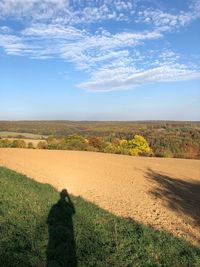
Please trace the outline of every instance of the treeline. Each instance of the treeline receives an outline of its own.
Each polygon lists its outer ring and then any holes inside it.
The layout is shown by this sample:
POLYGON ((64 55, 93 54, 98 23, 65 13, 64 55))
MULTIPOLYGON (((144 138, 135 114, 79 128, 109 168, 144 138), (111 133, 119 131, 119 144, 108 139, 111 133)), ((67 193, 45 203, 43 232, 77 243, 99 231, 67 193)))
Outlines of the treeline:
POLYGON ((10 131, 48 135, 54 136, 47 140, 43 146, 47 149, 72 149, 107 152, 114 153, 129 154, 131 151, 127 152, 127 147, 123 148, 120 144, 121 140, 127 140, 128 144, 133 138, 133 136, 138 135, 143 136, 147 141, 152 150, 153 155, 159 157, 170 157, 183 158, 200 159, 200 122, 170 122, 166 121, 140 122, 88 122, 60 121, 29 121, 9 122, 0 122, 0 131, 10 131), (92 139, 95 139, 98 144, 92 145, 92 139), (72 140, 68 142, 65 141, 70 135, 72 140), (88 141, 88 143, 80 142, 81 138, 88 141), (78 138, 74 136, 80 136, 78 138))
MULTIPOLYGON (((137 156, 153 156, 153 151, 149 146, 145 138, 139 135, 135 135, 131 140, 121 139, 121 140, 116 138, 112 140, 112 142, 107 141, 102 138, 93 136, 87 139, 82 136, 78 135, 71 135, 61 138, 49 137, 44 141, 40 141, 37 146, 38 149, 66 150, 92 151, 110 153, 137 156)), ((17 140, 11 141, 7 139, 0 139, 0 147, 24 148, 35 148, 31 142, 27 144, 24 140, 17 140)))
POLYGON ((136 155, 149 156, 164 157, 187 158, 197 159, 200 158, 200 144, 195 137, 189 138, 188 136, 182 137, 174 135, 175 136, 164 136, 158 133, 156 137, 152 133, 146 134, 144 132, 144 136, 136 134, 132 139, 129 135, 126 138, 122 137, 111 136, 103 137, 94 136, 86 137, 79 135, 70 135, 63 137, 59 137, 51 136, 46 139, 42 141, 39 141, 36 148, 31 142, 26 142, 22 139, 13 140, 7 139, 0 139, 0 147, 23 148, 53 149, 62 150, 73 150, 92 151, 110 153, 129 155, 136 155))
POLYGON ((158 157, 185 158, 197 159, 200 158, 200 143, 196 142, 194 138, 175 136, 169 138, 158 134, 155 136, 148 135, 144 136, 136 134, 134 136, 127 138, 112 136, 102 137, 93 136, 86 138, 82 136, 78 135, 71 135, 64 137, 50 137, 44 142, 40 141, 37 148, 50 149, 58 149, 77 150, 98 151, 108 153, 131 155, 155 156, 158 157))
POLYGON ((170 157, 181 158, 196 159, 200 158, 200 138, 196 139, 191 138, 193 137, 187 136, 188 137, 172 135, 173 136, 159 136, 159 134, 156 138, 156 136, 149 136, 147 139, 154 152, 154 155, 160 157, 170 157))
POLYGON ((34 146, 32 142, 30 142, 26 143, 23 139, 10 140, 6 138, 7 139, 1 139, 0 137, 0 148, 34 148, 34 146))
POLYGON ((77 135, 69 135, 69 136, 57 138, 55 137, 50 137, 45 141, 41 141, 38 143, 37 148, 42 149, 50 149, 67 150, 71 150, 92 151, 109 153, 120 154, 138 156, 138 155, 143 156, 153 156, 153 151, 149 146, 145 138, 139 135, 135 135, 131 140, 121 139, 114 138, 111 142, 105 139, 100 137, 92 136, 88 138, 84 138, 83 136, 77 135))

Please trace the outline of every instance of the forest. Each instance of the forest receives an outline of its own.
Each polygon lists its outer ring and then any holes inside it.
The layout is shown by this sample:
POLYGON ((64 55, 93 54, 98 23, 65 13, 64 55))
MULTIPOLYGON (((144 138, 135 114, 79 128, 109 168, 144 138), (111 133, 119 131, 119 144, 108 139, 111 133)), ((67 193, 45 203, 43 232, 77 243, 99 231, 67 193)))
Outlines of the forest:
POLYGON ((39 135, 46 141, 42 141, 38 144, 38 148, 47 149, 61 149, 84 150, 105 152, 110 153, 147 156, 166 157, 183 158, 200 159, 200 122, 187 122, 165 121, 129 121, 125 122, 113 121, 30 121, 0 121, 0 134, 1 139, 0 143, 0 147, 26 147, 33 148, 30 142, 28 146, 20 140, 21 139, 26 139, 26 134, 29 133, 39 135), (12 142, 1 137, 1 133, 6 131, 13 132, 20 132, 19 140, 16 140, 12 142), (146 149, 140 148, 145 144, 146 149))

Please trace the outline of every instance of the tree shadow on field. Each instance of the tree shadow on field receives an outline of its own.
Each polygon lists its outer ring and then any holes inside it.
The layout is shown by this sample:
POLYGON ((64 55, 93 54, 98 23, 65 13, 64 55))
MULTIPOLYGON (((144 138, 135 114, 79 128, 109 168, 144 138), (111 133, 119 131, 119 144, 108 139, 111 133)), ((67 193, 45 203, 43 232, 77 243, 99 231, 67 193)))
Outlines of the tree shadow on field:
POLYGON ((161 174, 149 169, 147 172, 147 177, 155 182, 155 188, 150 193, 154 195, 155 197, 160 198, 166 201, 170 209, 183 213, 188 216, 193 220, 195 224, 200 225, 200 181, 191 181, 191 182, 181 179, 174 178, 166 175, 161 174))
POLYGON ((63 189, 60 194, 60 198, 57 203, 53 205, 49 212, 47 220, 49 236, 49 240, 47 250, 47 262, 46 267, 77 267, 76 250, 76 245, 74 235, 73 222, 72 217, 75 213, 75 209, 66 189, 63 189))

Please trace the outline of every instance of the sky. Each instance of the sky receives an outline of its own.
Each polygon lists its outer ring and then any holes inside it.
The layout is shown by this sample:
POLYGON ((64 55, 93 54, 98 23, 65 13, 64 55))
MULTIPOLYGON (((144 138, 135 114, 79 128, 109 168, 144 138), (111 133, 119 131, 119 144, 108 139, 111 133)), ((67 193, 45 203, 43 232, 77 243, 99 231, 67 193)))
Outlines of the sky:
POLYGON ((195 120, 200 120, 200 0, 75 0, 0 0, 0 120, 195 120))

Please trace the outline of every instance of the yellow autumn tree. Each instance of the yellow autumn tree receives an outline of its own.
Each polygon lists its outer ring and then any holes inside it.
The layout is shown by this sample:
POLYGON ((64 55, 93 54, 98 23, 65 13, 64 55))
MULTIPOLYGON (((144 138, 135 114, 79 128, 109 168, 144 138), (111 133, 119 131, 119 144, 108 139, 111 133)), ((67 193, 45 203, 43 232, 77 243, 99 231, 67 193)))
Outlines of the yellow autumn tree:
MULTIPOLYGON (((135 135, 133 139, 129 141, 128 141, 126 145, 129 150, 131 155, 135 156, 140 155, 150 155, 152 154, 152 150, 149 146, 147 141, 143 136, 139 135, 135 135)), ((122 144, 125 145, 125 143, 122 144)))

